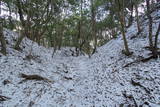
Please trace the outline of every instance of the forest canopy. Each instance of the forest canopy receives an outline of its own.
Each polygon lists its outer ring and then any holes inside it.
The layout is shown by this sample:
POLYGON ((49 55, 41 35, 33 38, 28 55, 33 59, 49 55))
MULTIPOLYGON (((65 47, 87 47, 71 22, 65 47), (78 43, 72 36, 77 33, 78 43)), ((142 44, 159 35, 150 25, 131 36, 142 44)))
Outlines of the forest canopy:
MULTIPOLYGON (((14 47, 16 49, 20 49, 19 45, 25 36, 32 40, 36 42, 40 45, 47 47, 54 47, 54 51, 63 47, 74 47, 77 56, 81 54, 81 53, 85 53, 91 55, 95 53, 98 46, 101 46, 106 43, 110 40, 116 38, 120 34, 122 34, 124 42, 124 51, 123 51, 126 55, 130 55, 133 52, 130 52, 125 33, 127 28, 131 26, 133 21, 136 20, 137 26, 137 35, 142 31, 141 26, 141 22, 139 21, 139 17, 141 14, 141 12, 146 12, 150 13, 152 10, 151 8, 153 4, 159 1, 157 0, 99 0, 2 0, 0 6, 1 4, 0 12, 1 10, 1 29, 5 28, 17 31, 21 35, 17 41, 14 47)), ((154 47, 151 38, 150 40, 150 44, 152 48, 154 47)), ((150 38, 152 36, 150 32, 150 38)), ((3 43, 3 44, 5 48, 5 43, 3 43)))

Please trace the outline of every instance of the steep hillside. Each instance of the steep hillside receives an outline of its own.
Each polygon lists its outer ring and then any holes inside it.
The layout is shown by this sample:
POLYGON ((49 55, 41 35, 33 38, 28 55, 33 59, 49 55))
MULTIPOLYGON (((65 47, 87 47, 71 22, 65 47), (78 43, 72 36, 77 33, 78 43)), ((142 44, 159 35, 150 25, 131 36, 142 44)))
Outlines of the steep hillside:
MULTIPOLYGON (((139 35, 137 35, 136 24, 135 22, 127 31, 127 39, 129 43, 129 47, 133 53, 133 55, 129 57, 123 55, 121 51, 123 48, 123 41, 121 35, 116 39, 112 40, 105 45, 99 48, 97 53, 90 58, 86 56, 82 56, 76 57, 70 56, 70 53, 67 48, 63 49, 59 51, 52 57, 52 49, 47 49, 33 42, 26 38, 21 45, 22 51, 17 51, 12 48, 15 41, 18 36, 18 34, 9 30, 4 31, 6 39, 8 44, 7 47, 8 55, 4 57, 1 53, 0 60, 0 106, 3 107, 72 107, 93 107, 105 106, 108 107, 121 107, 125 106, 142 107, 160 107, 160 60, 151 60, 147 62, 143 63, 139 61, 131 63, 139 59, 148 57, 149 51, 144 48, 148 43, 148 36, 147 38, 148 27, 147 23, 148 23, 146 16, 143 16, 142 21, 143 32, 139 35)), ((159 22, 160 22, 160 10, 156 10, 151 14, 154 18, 154 30, 156 30, 159 22)), ((160 46, 160 41, 157 45, 160 46)))

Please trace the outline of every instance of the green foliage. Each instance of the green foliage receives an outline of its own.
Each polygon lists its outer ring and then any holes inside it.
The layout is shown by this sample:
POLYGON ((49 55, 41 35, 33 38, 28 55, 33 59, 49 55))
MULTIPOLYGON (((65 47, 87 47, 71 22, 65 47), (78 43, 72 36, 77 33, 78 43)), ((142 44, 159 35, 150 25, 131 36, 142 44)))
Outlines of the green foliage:
MULTIPOLYGON (((4 21, 5 25, 4 27, 11 29, 16 29, 20 27, 24 27, 20 21, 18 20, 20 19, 16 20, 12 17, 13 14, 17 16, 19 15, 17 3, 17 1, 20 1, 20 4, 22 8, 22 11, 24 19, 26 26, 25 28, 28 33, 28 37, 33 40, 39 43, 40 45, 43 40, 43 39, 47 39, 48 46, 55 47, 68 46, 81 48, 85 51, 90 50, 88 51, 92 50, 93 46, 90 44, 92 43, 94 39, 93 34, 93 30, 96 34, 97 39, 98 38, 97 42, 98 41, 97 45, 99 46, 102 44, 104 44, 117 35, 116 33, 109 33, 112 32, 118 32, 119 30, 119 21, 116 13, 122 9, 117 7, 116 2, 118 0, 60 0, 3 0, 3 5, 7 6, 7 11, 11 13, 8 17, 9 18, 6 17, 4 21), (95 15, 94 20, 95 18, 95 26, 94 30, 92 29, 93 25, 93 11, 95 15), (105 31, 110 32, 106 35, 102 34, 105 31)), ((124 0, 124 4, 125 12, 126 15, 129 14, 126 10, 127 8, 130 9, 131 5, 139 4, 144 0, 124 0)))

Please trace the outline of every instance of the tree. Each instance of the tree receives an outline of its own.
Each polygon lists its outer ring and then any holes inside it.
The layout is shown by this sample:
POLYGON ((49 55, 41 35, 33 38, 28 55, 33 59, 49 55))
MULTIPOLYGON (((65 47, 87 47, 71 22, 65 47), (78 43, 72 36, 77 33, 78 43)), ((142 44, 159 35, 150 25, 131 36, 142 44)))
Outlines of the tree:
POLYGON ((158 37, 160 30, 160 23, 159 23, 157 31, 155 37, 155 42, 154 47, 157 51, 158 46, 157 48, 158 38, 158 37))
POLYGON ((138 32, 138 35, 141 31, 139 18, 138 5, 140 1, 141 0, 135 0, 134 3, 136 16, 136 20, 138 32))
POLYGON ((124 0, 115 0, 115 1, 117 8, 117 15, 118 15, 121 27, 121 32, 123 37, 124 45, 125 49, 124 54, 128 56, 132 54, 131 53, 129 50, 127 41, 125 31, 125 22, 124 9, 124 0))
POLYGON ((22 4, 21 0, 17 0, 16 2, 16 6, 17 6, 20 19, 22 26, 22 30, 23 34, 22 32, 16 43, 14 47, 14 48, 18 50, 21 48, 19 46, 23 39, 27 34, 27 29, 26 24, 24 19, 24 15, 22 9, 22 4))
MULTIPOLYGON (((6 47, 6 41, 4 37, 3 31, 2 20, 0 16, 0 38, 1 46, 1 50, 2 54, 6 55, 7 54, 6 47)), ((1 0, 0 2, 0 14, 1 12, 1 0)))
POLYGON ((5 56, 7 54, 6 49, 6 43, 3 33, 3 28, 1 23, 0 26, 0 37, 1 47, 1 51, 5 56))
POLYGON ((22 27, 22 33, 21 35, 17 41, 15 45, 15 49, 19 49, 19 46, 22 41, 24 37, 27 37, 32 40, 37 42, 39 45, 44 44, 43 42, 47 33, 47 30, 49 26, 50 28, 50 24, 53 20, 54 22, 54 17, 55 17, 57 12, 58 14, 60 10, 58 6, 62 4, 62 1, 43 0, 25 1, 20 0, 16 0, 15 5, 18 9, 18 12, 22 27))
POLYGON ((126 27, 130 27, 132 24, 133 20, 134 16, 133 18, 133 13, 134 5, 133 0, 129 0, 129 4, 128 9, 131 11, 130 14, 128 22, 128 26, 126 27))
POLYGON ((96 2, 93 0, 91 0, 91 16, 92 30, 92 35, 94 39, 94 47, 93 45, 94 48, 92 54, 94 54, 97 48, 97 41, 96 28, 96 8, 94 3, 96 2))
POLYGON ((153 48, 153 44, 152 35, 152 23, 153 23, 151 15, 150 4, 150 0, 146 0, 147 11, 147 15, 149 20, 149 44, 151 48, 153 48))
POLYGON ((155 40, 154 42, 153 39, 153 33, 152 35, 153 31, 152 27, 153 21, 151 14, 150 1, 151 0, 146 0, 147 12, 147 14, 149 22, 149 35, 148 33, 149 37, 149 44, 151 52, 152 52, 153 58, 158 58, 158 50, 157 45, 158 37, 160 30, 160 22, 155 36, 155 40), (155 42, 155 45, 154 43, 155 42))

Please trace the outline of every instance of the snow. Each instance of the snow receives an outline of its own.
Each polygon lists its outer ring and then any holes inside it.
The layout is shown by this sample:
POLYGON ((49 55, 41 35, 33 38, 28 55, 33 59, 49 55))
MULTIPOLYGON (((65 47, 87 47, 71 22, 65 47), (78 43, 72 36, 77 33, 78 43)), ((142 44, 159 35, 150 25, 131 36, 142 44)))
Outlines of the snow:
MULTIPOLYGON (((21 51, 17 51, 12 48, 18 35, 18 34, 9 30, 4 31, 6 38, 8 42, 7 49, 8 55, 6 56, 0 55, 0 95, 12 98, 6 101, 0 102, 0 107, 88 107, 92 106, 99 107, 119 107, 120 104, 126 106, 135 106, 134 101, 135 100, 138 106, 143 105, 143 107, 160 107, 160 60, 152 60, 145 63, 136 63, 124 68, 125 65, 141 57, 147 57, 149 52, 143 48, 148 45, 147 30, 148 28, 147 23, 146 19, 143 23, 143 30, 142 34, 132 39, 131 37, 135 36, 137 31, 135 22, 127 31, 127 39, 129 43, 129 47, 132 52, 134 52, 132 56, 128 57, 122 54, 121 50, 123 49, 123 41, 120 35, 117 39, 109 41, 106 45, 98 48, 97 53, 90 58, 86 56, 73 57, 70 52, 70 48, 64 48, 56 52, 52 58, 53 49, 40 46, 36 43, 26 38, 24 40, 21 46, 23 50, 21 51), (21 83, 19 83, 22 79, 19 74, 24 73, 29 75, 36 74, 49 79, 54 82, 49 83, 42 81, 38 81, 32 80, 21 83), (138 82, 145 87, 134 86, 130 83, 132 79, 137 82, 138 82), (125 98, 122 93, 126 93, 127 96, 132 95, 134 99, 125 98), (31 53, 34 58, 30 60, 25 58, 31 53), (10 81, 6 84, 3 84, 5 80, 10 81), (72 79, 66 79, 66 77, 70 78, 72 79), (146 90, 149 90, 149 94, 146 90)), ((158 22, 160 22, 160 19, 155 19, 154 29, 157 29, 158 22)), ((159 11, 152 14, 153 17, 160 17, 159 11)))

